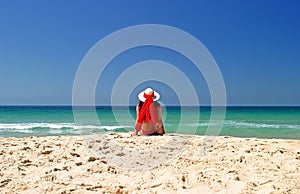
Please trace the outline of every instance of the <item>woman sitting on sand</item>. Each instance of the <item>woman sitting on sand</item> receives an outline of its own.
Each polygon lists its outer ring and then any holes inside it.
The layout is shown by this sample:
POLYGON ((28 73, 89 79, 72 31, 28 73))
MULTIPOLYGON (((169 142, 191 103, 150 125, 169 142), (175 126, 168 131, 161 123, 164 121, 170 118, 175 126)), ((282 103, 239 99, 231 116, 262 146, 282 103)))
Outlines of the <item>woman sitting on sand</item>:
POLYGON ((140 101, 136 106, 137 118, 136 122, 134 135, 138 135, 139 131, 140 131, 142 135, 161 135, 165 134, 161 116, 161 108, 160 103, 156 102, 160 97, 160 96, 157 92, 150 88, 147 88, 147 89, 139 94, 138 97, 140 101))

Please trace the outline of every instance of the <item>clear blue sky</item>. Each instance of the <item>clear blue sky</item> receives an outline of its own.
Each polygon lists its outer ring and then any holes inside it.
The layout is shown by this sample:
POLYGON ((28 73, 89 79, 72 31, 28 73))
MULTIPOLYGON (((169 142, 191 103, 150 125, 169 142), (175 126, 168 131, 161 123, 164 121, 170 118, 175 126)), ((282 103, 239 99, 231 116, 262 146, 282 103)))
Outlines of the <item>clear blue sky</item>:
MULTIPOLYGON (((26 0, 0 0, 0 104, 71 104, 73 81, 78 67, 82 59, 89 49, 101 39, 113 32, 128 26, 153 23, 174 26, 191 34, 201 41, 214 57, 223 75, 226 85, 228 105, 300 105, 300 2, 296 0, 283 1, 271 0, 210 1, 104 1, 54 0, 50 1, 26 0)), ((119 72, 120 74, 125 67, 118 66, 118 62, 130 66, 131 62, 148 59, 165 59, 158 48, 146 48, 138 50, 133 50, 117 58, 107 71, 107 75, 103 77, 108 84, 96 92, 98 104, 109 104, 110 87, 119 72), (138 57, 142 52, 144 57, 138 57)), ((209 103, 209 93, 204 85, 202 93, 200 84, 197 89, 204 105, 209 103)), ((174 99, 165 100, 166 103, 175 104, 178 100, 174 94, 174 99)), ((171 59, 178 57, 164 51, 171 59)), ((184 69, 186 73, 194 69, 184 69)), ((192 81, 197 79, 191 75, 192 81)), ((162 83, 156 83, 159 88, 162 83)))

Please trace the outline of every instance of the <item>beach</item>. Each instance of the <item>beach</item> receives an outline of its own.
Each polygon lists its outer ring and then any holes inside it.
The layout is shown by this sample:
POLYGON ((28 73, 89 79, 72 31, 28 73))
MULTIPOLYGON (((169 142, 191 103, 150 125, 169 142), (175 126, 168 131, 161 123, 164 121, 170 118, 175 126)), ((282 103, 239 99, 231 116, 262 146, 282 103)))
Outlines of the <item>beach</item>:
POLYGON ((186 135, 154 136, 149 137, 139 136, 131 137, 129 133, 111 133, 109 134, 98 134, 86 136, 55 136, 39 137, 35 136, 20 138, 0 138, 0 172, 1 176, 0 185, 0 193, 143 193, 300 193, 300 140, 241 138, 226 136, 213 137, 186 135))
POLYGON ((0 159, 0 194, 200 194, 300 194, 300 24, 300 1, 201 1, 193 0, 186 3, 178 0, 168 1, 15 1, 2 0, 0 4, 0 159))

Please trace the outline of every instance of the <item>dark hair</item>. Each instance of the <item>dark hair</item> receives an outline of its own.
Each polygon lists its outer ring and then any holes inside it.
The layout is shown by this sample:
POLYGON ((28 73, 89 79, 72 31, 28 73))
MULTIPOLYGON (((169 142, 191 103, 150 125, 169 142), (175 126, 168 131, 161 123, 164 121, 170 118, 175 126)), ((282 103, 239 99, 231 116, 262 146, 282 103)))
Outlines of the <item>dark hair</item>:
POLYGON ((140 110, 141 112, 141 109, 144 103, 143 101, 140 101, 138 105, 139 112, 140 110))
MULTIPOLYGON (((143 101, 140 101, 138 105, 139 112, 140 110, 141 112, 142 107, 144 103, 143 101)), ((155 107, 158 108, 156 107, 160 107, 160 103, 159 103, 156 101, 153 102, 155 107)))

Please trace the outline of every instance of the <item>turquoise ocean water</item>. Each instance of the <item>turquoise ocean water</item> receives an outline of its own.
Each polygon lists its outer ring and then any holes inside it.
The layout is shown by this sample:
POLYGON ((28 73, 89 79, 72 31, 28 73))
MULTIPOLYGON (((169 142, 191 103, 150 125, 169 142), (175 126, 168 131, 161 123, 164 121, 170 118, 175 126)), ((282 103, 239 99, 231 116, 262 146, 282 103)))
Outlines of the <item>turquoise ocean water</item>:
MULTIPOLYGON (((96 107, 96 114, 101 124, 90 121, 90 115, 94 113, 88 107, 76 109, 76 115, 80 118, 80 122, 74 122, 73 111, 71 106, 0 106, 0 137, 16 137, 39 136, 68 135, 79 135, 95 133, 122 132, 132 132, 135 120, 135 107, 96 107)), ((300 139, 300 107, 226 107, 226 115, 220 135, 227 135, 241 137, 276 138, 293 139, 300 139)), ((211 107, 200 107, 200 114, 197 113, 198 107, 163 107, 163 114, 165 129, 167 133, 176 133, 204 135, 208 126, 211 113, 211 107), (185 114, 181 119, 181 114, 185 114)))

